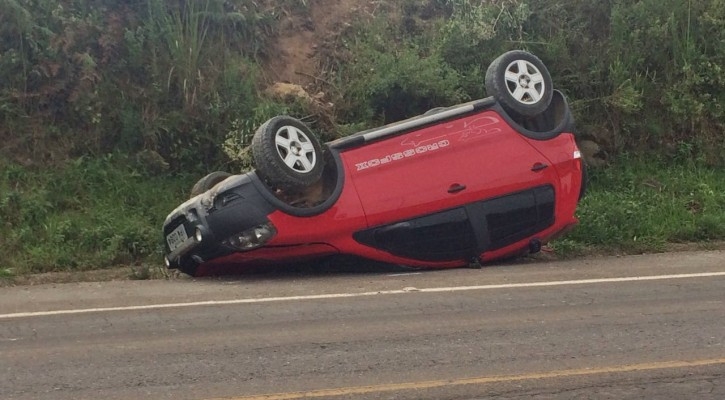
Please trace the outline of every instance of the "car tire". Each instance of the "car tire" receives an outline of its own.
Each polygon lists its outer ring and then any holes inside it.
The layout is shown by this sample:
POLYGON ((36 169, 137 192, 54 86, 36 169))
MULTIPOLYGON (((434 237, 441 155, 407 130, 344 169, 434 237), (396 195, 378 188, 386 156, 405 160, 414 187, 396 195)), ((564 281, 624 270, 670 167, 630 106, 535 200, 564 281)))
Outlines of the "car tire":
POLYGON ((197 269, 197 265, 193 263, 189 263, 188 265, 181 265, 177 267, 177 270, 191 277, 195 277, 196 275, 197 269))
POLYGON ((220 171, 216 171, 209 174, 202 178, 192 187, 190 195, 192 198, 207 191, 212 188, 217 184, 223 181, 233 175, 226 172, 220 171))
POLYGON ((534 117, 547 109, 553 96, 553 86, 550 74, 543 62, 536 56, 525 51, 516 50, 504 53, 491 63, 486 74, 485 83, 487 92, 507 111, 523 117, 534 117))
POLYGON ((254 165, 260 178, 273 187, 285 190, 299 190, 314 184, 321 178, 324 167, 324 161, 321 144, 317 138, 305 124, 294 118, 287 116, 277 116, 267 121, 256 131, 251 144, 254 165))

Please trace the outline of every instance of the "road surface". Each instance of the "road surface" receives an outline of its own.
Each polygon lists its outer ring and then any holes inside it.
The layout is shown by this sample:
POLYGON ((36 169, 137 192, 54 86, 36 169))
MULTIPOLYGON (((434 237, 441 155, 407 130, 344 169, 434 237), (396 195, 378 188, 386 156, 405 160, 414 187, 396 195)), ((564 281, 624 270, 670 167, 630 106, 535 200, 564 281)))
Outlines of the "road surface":
POLYGON ((221 279, 80 283, 0 288, 0 399, 290 399, 313 398, 350 399, 571 399, 592 398, 725 399, 725 251, 713 251, 546 262, 523 261, 475 269, 418 272, 396 268, 371 268, 363 272, 298 270, 221 279))

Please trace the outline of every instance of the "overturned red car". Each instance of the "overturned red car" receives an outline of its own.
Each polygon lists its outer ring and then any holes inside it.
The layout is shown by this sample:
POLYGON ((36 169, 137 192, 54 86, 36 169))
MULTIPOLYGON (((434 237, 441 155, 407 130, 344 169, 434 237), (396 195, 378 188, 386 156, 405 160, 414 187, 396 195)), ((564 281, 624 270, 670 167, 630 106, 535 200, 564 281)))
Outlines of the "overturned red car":
POLYGON ((573 135, 574 123, 565 96, 553 88, 548 70, 536 56, 523 51, 509 51, 492 62, 486 74, 486 88, 491 97, 445 108, 437 108, 413 118, 322 144, 302 122, 287 116, 274 117, 258 128, 251 145, 256 170, 238 176, 216 171, 199 180, 192 190, 192 197, 169 214, 163 226, 166 266, 194 276, 220 273, 273 264, 289 263, 337 254, 350 254, 379 261, 416 267, 460 267, 539 250, 542 245, 576 225, 575 209, 584 191, 584 166, 573 135))

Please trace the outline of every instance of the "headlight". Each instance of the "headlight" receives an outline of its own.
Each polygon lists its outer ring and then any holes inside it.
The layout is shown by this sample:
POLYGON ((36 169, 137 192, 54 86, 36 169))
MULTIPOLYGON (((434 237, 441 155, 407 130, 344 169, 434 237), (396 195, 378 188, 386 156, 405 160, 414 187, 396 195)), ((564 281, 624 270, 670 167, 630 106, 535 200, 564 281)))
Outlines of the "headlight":
POLYGON ((225 240, 226 244, 239 250, 245 251, 253 249, 263 245, 272 238, 274 237, 277 232, 274 226, 270 223, 265 223, 246 230, 231 236, 225 240))

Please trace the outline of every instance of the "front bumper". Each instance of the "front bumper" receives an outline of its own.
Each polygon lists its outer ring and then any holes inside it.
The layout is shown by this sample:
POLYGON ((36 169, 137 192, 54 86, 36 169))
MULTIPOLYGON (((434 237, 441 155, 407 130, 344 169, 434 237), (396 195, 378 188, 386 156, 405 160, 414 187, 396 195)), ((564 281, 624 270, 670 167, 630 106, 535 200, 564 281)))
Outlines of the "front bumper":
POLYGON ((210 259, 224 256, 240 250, 231 245, 229 239, 243 232, 269 223, 267 216, 276 208, 263 197, 252 180, 259 180, 254 172, 241 175, 232 176, 210 190, 183 203, 168 215, 164 223, 163 230, 165 241, 165 261, 168 268, 176 268, 199 264, 210 259))

